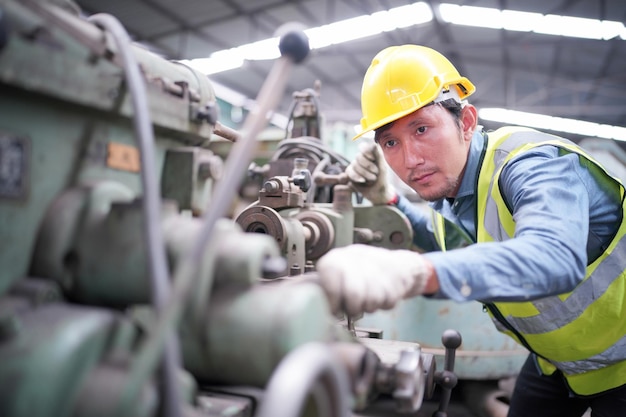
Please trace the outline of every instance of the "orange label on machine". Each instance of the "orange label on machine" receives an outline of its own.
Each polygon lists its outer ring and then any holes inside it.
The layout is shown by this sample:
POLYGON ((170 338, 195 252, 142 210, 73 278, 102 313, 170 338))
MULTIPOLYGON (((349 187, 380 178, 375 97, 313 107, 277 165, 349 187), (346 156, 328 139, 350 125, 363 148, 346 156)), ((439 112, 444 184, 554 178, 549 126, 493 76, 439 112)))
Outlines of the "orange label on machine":
POLYGON ((133 172, 139 172, 141 165, 138 149, 133 146, 117 143, 109 142, 107 152, 107 166, 114 169, 133 172))

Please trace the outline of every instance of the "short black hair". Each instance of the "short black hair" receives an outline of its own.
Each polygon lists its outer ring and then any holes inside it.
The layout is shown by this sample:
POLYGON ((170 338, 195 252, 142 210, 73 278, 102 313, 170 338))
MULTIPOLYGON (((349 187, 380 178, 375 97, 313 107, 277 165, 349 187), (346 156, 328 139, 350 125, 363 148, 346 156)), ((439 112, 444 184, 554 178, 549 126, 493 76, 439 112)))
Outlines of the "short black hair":
POLYGON ((444 108, 449 111, 457 122, 460 122, 463 105, 454 99, 448 99, 438 103, 439 104, 444 108))

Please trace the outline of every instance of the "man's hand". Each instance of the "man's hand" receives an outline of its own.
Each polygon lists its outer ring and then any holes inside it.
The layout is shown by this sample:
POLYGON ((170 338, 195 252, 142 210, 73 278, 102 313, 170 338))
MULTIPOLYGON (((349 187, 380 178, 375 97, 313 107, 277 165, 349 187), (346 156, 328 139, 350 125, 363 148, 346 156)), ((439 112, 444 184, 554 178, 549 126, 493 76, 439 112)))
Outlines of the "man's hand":
POLYGON ((381 149, 376 143, 370 142, 364 142, 359 145, 359 152, 354 161, 352 161, 345 171, 354 189, 359 192, 374 205, 385 205, 395 197, 395 190, 387 183, 386 164, 381 149))
POLYGON ((424 258, 419 253, 408 250, 391 250, 360 244, 354 244, 348 246, 331 250, 318 261, 317 270, 321 285, 327 295, 333 312, 345 311, 348 315, 355 316, 365 312, 373 312, 379 309, 391 309, 402 299, 419 295, 424 293, 431 269, 424 258))

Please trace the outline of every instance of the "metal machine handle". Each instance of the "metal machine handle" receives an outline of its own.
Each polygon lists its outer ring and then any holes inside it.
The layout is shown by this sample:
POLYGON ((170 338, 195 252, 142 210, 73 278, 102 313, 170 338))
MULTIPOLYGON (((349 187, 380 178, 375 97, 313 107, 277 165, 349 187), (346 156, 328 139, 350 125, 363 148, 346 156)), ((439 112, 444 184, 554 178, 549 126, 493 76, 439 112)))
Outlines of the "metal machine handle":
POLYGON ((334 174, 329 174, 322 172, 316 172, 313 177, 314 183, 319 186, 326 185, 348 184, 349 180, 348 175, 344 173, 333 175, 334 174))
POLYGON ((457 330, 444 330, 442 337, 442 342, 445 348, 444 371, 436 371, 434 379, 435 383, 441 386, 443 391, 441 397, 438 410, 433 415, 433 417, 447 417, 447 409, 450 402, 452 389, 455 387, 458 381, 457 377, 454 373, 455 353, 457 348, 461 345, 462 341, 461 335, 457 330))

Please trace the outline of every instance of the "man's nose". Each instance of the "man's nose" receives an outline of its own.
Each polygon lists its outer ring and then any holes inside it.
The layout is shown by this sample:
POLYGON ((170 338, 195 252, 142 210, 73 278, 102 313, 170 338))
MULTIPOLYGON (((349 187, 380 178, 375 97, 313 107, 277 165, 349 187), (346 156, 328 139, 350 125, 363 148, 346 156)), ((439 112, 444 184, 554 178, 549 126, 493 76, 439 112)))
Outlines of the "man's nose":
POLYGON ((413 142, 406 144, 403 150, 404 152, 404 159, 405 167, 409 168, 413 168, 418 166, 424 164, 425 160, 423 154, 419 148, 419 146, 413 142))

